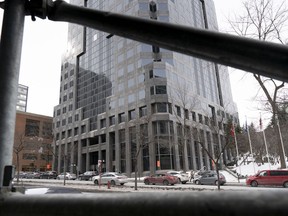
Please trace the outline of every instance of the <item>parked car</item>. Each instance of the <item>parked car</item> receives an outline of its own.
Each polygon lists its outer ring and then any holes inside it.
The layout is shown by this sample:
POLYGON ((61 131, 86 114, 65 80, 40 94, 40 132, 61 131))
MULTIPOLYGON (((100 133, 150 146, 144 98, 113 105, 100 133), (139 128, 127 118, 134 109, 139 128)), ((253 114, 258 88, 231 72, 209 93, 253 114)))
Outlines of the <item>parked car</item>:
POLYGON ((40 173, 38 172, 27 172, 25 176, 22 178, 33 179, 40 179, 40 173))
POLYGON ((115 185, 123 185, 128 182, 128 178, 127 176, 120 173, 114 172, 106 172, 108 173, 103 173, 103 174, 92 177, 92 181, 97 185, 102 184, 108 184, 109 181, 112 186, 115 185))
POLYGON ((247 177, 246 182, 247 185, 251 185, 252 187, 256 187, 259 185, 265 185, 278 186, 282 186, 286 188, 288 188, 288 170, 264 170, 259 172, 255 175, 247 177))
POLYGON ((48 171, 40 174, 40 179, 56 179, 58 174, 57 173, 56 171, 48 171))
MULTIPOLYGON (((218 185, 218 180, 217 173, 214 171, 207 171, 198 177, 194 179, 194 183, 200 185, 218 185)), ((219 177, 220 185, 224 185, 226 183, 226 179, 224 175, 220 173, 219 172, 219 177)))
MULTIPOLYGON (((76 174, 71 173, 67 172, 66 171, 65 179, 67 180, 75 180, 76 178, 76 174)), ((59 180, 60 180, 64 179, 64 173, 62 173, 58 175, 57 178, 59 180)))
POLYGON ((178 179, 178 183, 186 184, 189 180, 188 174, 182 171, 168 171, 167 173, 171 174, 172 175, 177 177, 178 179))
POLYGON ((80 174, 78 178, 80 179, 78 180, 87 180, 85 181, 89 180, 92 180, 93 177, 99 174, 98 173, 97 171, 87 171, 82 174, 80 174))
POLYGON ((168 173, 157 173, 154 175, 152 175, 144 178, 144 182, 146 185, 153 184, 173 185, 178 183, 178 177, 172 175, 168 173))
MULTIPOLYGON (((24 178, 26 178, 27 173, 22 171, 20 171, 19 174, 19 179, 24 178)), ((14 177, 15 178, 17 179, 18 175, 18 173, 16 170, 14 177)))

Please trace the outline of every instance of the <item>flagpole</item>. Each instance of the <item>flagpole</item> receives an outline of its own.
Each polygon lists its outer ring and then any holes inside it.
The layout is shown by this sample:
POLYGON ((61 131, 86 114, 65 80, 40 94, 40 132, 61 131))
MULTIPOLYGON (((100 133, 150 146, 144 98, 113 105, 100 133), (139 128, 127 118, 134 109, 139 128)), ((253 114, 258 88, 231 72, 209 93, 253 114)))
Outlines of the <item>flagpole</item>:
POLYGON ((245 116, 246 118, 246 126, 248 138, 250 148, 250 152, 252 156, 253 161, 253 165, 254 175, 256 173, 255 166, 255 162, 252 149, 252 145, 251 140, 249 128, 247 122, 247 116, 245 116))
POLYGON ((260 118, 259 122, 260 126, 260 131, 261 129, 263 134, 264 142, 266 150, 267 160, 269 167, 270 171, 271 169, 270 162, 268 150, 267 144, 266 140, 265 129, 262 130, 262 122, 261 116, 261 112, 260 114, 260 118))
MULTIPOLYGON (((234 137, 234 140, 236 148, 237 160, 237 164, 235 165, 238 165, 239 153, 238 149, 238 145, 236 136, 236 132, 234 127, 234 123, 232 120, 232 129, 234 137)), ((242 175, 241 172, 241 163, 240 163, 239 167, 240 177, 242 175)), ((239 179, 239 175, 238 178, 238 182, 240 182, 239 179)))
POLYGON ((285 152, 283 142, 282 135, 281 131, 278 117, 276 115, 276 120, 279 133, 281 145, 284 159, 285 165, 284 163, 285 167, 286 168, 287 168, 285 156, 285 152))

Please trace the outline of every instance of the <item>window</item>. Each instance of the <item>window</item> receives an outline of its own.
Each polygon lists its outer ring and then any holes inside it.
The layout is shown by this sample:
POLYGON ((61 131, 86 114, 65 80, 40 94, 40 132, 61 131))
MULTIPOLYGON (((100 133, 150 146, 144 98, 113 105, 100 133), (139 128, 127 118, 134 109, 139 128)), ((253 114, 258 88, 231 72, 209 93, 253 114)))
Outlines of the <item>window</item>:
POLYGON ((144 74, 140 74, 138 77, 138 83, 143 83, 145 80, 145 75, 144 74))
POLYGON ((74 135, 78 135, 78 127, 77 127, 75 128, 74 129, 74 135))
POLYGON ((63 114, 66 113, 67 108, 65 107, 67 106, 63 107, 62 112, 63 114))
POLYGON ((164 85, 162 86, 155 86, 156 95, 157 94, 167 94, 166 86, 164 85))
POLYGON ((196 121, 196 113, 192 111, 192 120, 195 121, 196 121))
POLYGON ((62 131, 61 138, 64 139, 65 139, 66 135, 65 131, 62 131))
POLYGON ((203 119, 201 114, 198 114, 198 117, 199 123, 203 123, 203 119))
POLYGON ((71 69, 70 72, 70 76, 74 75, 74 69, 71 69))
POLYGON ((140 117, 146 116, 147 114, 147 107, 145 106, 139 108, 139 113, 140 117))
POLYGON ((145 97, 145 90, 140 90, 138 94, 139 98, 139 100, 146 98, 145 97))
POLYGON ((70 111, 73 110, 73 104, 69 104, 68 110, 70 111))
POLYGON ((128 97, 128 103, 132 103, 135 102, 135 94, 130 94, 128 97))
POLYGON ((124 98, 119 98, 118 101, 118 106, 121 107, 119 106, 124 106, 124 98))
POLYGON ((188 109, 184 109, 184 111, 185 119, 189 119, 189 113, 188 109))
POLYGON ((159 134, 167 134, 168 133, 168 129, 167 126, 168 126, 166 121, 159 121, 158 124, 159 122, 158 126, 159 124, 159 134))
POLYGON ((150 93, 151 95, 158 94, 167 94, 167 90, 165 85, 161 85, 159 86, 151 86, 150 89, 150 93), (154 89, 155 87, 155 91, 154 89))
POLYGON ((204 117, 205 121, 205 125, 209 126, 209 118, 206 116, 204 117))
POLYGON ((52 137, 52 123, 48 122, 43 122, 42 133, 43 138, 48 138, 48 139, 52 137))
POLYGON ((85 133, 86 131, 86 125, 82 125, 81 128, 81 133, 85 133))
POLYGON ((128 115, 129 121, 132 120, 136 119, 136 114, 135 109, 128 111, 128 115))
POLYGON ((166 78, 166 71, 163 69, 152 69, 154 70, 150 70, 149 73, 149 77, 152 78, 166 78))
POLYGON ((115 125, 115 116, 110 116, 109 119, 109 125, 112 126, 110 125, 115 125))
POLYGON ((169 102, 167 105, 168 105, 168 111, 171 115, 172 113, 172 106, 169 102))
POLYGON ((72 130, 70 128, 67 132, 68 137, 71 137, 72 135, 72 130))
POLYGON ((154 95, 154 86, 151 86, 150 89, 150 95, 154 95))
POLYGON ((74 120, 77 121, 79 120, 79 114, 75 114, 74 120))
POLYGON ((167 111, 167 104, 165 103, 158 103, 157 106, 157 112, 164 113, 168 112, 167 111))
POLYGON ((39 136, 40 122, 41 121, 29 119, 26 119, 25 132, 25 136, 39 136))
POLYGON ((118 114, 118 123, 126 122, 125 121, 125 113, 122 113, 118 114))
POLYGON ((100 128, 102 128, 106 127, 106 119, 101 119, 100 122, 100 128))
POLYGON ((176 110, 176 114, 180 117, 181 117, 181 110, 179 106, 175 106, 176 110))
POLYGON ((128 81, 128 88, 130 88, 135 85, 134 78, 130 79, 128 81))

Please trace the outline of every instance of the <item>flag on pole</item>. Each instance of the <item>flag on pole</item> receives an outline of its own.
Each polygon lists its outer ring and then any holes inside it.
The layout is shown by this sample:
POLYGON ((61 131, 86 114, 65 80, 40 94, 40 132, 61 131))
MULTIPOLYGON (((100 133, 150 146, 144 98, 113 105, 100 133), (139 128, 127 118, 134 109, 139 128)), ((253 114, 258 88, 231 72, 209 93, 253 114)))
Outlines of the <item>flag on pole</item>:
POLYGON ((261 114, 260 117, 259 122, 260 130, 262 130, 262 123, 261 114))

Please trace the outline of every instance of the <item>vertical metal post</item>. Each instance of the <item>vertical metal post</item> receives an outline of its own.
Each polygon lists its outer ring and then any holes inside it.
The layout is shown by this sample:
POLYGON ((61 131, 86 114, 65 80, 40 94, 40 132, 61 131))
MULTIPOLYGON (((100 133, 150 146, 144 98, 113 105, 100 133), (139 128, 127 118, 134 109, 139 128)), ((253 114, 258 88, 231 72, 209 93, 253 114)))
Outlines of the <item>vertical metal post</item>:
POLYGON ((4 167, 8 165, 12 165, 14 137, 16 113, 16 104, 18 84, 20 64, 23 34, 25 14, 25 0, 6 0, 5 3, 4 14, 1 37, 0 48, 0 102, 0 173, 0 189, 3 185, 4 167))

